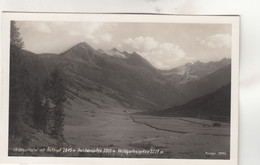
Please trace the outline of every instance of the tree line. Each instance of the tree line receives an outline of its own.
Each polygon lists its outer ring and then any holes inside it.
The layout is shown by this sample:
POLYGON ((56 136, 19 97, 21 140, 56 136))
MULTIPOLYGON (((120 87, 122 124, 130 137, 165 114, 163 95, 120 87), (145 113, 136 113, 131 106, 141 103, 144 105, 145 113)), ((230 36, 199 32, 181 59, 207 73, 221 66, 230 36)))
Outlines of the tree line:
POLYGON ((31 74, 33 68, 32 64, 25 59, 29 59, 23 48, 24 44, 18 28, 15 21, 11 21, 10 42, 10 69, 9 104, 9 137, 11 140, 17 137, 22 137, 27 126, 34 128, 39 132, 53 136, 58 138, 63 137, 64 113, 64 102, 66 101, 65 92, 65 87, 63 78, 63 74, 60 68, 57 65, 54 70, 44 78, 44 81, 43 81, 40 73, 31 74))

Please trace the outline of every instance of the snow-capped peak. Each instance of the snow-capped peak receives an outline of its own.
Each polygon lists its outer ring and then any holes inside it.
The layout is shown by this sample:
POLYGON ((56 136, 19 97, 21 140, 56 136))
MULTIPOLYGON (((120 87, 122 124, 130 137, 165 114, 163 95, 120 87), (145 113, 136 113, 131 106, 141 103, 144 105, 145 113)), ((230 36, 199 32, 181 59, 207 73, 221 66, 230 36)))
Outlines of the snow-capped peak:
POLYGON ((101 52, 104 53, 110 56, 118 57, 125 58, 126 58, 126 55, 119 51, 118 49, 114 48, 113 49, 106 51, 101 52))

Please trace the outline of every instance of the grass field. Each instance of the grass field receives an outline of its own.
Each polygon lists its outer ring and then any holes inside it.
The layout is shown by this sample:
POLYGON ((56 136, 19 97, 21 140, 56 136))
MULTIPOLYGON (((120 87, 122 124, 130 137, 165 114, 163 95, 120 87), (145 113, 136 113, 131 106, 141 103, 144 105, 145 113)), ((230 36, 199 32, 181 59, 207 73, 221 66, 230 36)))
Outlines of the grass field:
POLYGON ((145 115, 138 115, 134 112, 140 112, 143 110, 127 109, 117 105, 97 105, 78 98, 77 99, 71 100, 65 111, 66 115, 64 129, 64 136, 67 143, 73 148, 96 148, 112 150, 124 149, 129 150, 152 150, 157 151, 152 154, 129 154, 114 152, 116 153, 89 154, 85 153, 81 154, 77 153, 71 156, 112 157, 132 157, 177 158, 187 159, 191 158, 198 159, 229 159, 230 139, 230 125, 227 123, 221 123, 221 127, 212 127, 213 121, 191 118, 167 117, 160 117, 145 115))

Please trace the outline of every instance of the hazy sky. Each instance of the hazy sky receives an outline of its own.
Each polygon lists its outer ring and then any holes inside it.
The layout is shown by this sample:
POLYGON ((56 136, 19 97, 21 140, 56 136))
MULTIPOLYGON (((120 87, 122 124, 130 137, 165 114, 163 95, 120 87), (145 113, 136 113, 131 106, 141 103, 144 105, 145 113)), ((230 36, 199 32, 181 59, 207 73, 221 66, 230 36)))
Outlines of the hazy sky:
POLYGON ((225 24, 197 24, 165 23, 121 23, 83 22, 50 22, 20 21, 16 23, 20 29, 21 35, 25 44, 25 49, 26 49, 35 53, 62 53, 74 45, 80 42, 86 42, 96 49, 108 50, 113 48, 117 48, 121 51, 126 51, 131 52, 135 51, 144 57, 158 69, 170 69, 184 64, 188 62, 193 62, 199 60, 203 62, 214 61, 219 60, 225 57, 230 59, 231 53, 231 25, 225 24))

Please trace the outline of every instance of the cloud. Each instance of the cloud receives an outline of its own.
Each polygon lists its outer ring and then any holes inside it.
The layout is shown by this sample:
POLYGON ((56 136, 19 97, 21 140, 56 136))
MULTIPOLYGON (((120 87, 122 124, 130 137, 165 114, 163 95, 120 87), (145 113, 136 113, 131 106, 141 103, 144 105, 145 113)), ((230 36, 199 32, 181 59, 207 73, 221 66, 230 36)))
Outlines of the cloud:
POLYGON ((73 37, 80 38, 80 40, 84 39, 83 40, 91 43, 98 44, 102 41, 108 42, 112 39, 112 35, 106 33, 102 36, 96 35, 95 33, 99 31, 104 25, 103 23, 99 22, 90 23, 78 23, 77 26, 73 26, 72 24, 64 23, 56 24, 57 27, 58 25, 58 29, 62 30, 67 33, 70 37, 73 37))
POLYGON ((124 43, 130 45, 134 48, 140 50, 150 50, 156 48, 158 46, 158 42, 153 39, 155 38, 150 37, 146 37, 141 36, 137 37, 133 39, 134 38, 129 38, 124 41, 124 43))
POLYGON ((184 51, 177 45, 173 43, 167 42, 160 42, 156 40, 152 37, 148 37, 138 36, 140 37, 126 39, 120 46, 124 49, 128 49, 128 51, 135 51, 137 52, 146 59, 157 68, 162 69, 170 69, 176 66, 176 65, 180 60, 184 60, 186 55, 184 51))
POLYGON ((102 35, 101 38, 102 41, 109 42, 112 40, 113 36, 110 34, 108 33, 106 33, 102 35))
POLYGON ((88 26, 84 25, 83 26, 83 27, 86 31, 87 32, 91 34, 98 30, 99 29, 103 26, 103 23, 99 22, 95 22, 97 23, 93 23, 86 25, 88 26))
POLYGON ((21 34, 25 43, 25 48, 33 52, 38 53, 47 52, 60 53, 64 51, 77 43, 84 41, 94 46, 102 42, 107 41, 112 37, 106 34, 102 39, 101 35, 108 32, 100 32, 104 27, 105 23, 99 22, 79 22, 75 23, 58 21, 57 22, 45 21, 18 21, 17 23, 21 34))
POLYGON ((70 36, 77 36, 81 34, 77 31, 70 29, 69 28, 68 33, 70 36))
MULTIPOLYGON (((73 26, 70 24, 62 24, 58 25, 59 27, 57 28, 64 29, 62 30, 66 31, 68 30, 69 32, 68 34, 73 36, 80 35, 85 34, 83 35, 87 38, 91 38, 90 39, 94 38, 94 33, 100 29, 103 25, 103 23, 99 22, 95 23, 91 23, 87 24, 83 23, 78 23, 77 26, 73 26), (68 27, 69 29, 67 29, 68 27)), ((57 24, 56 25, 57 27, 57 24)))
POLYGON ((49 23, 45 22, 18 22, 18 26, 20 27, 21 26, 25 29, 29 31, 36 31, 42 33, 51 33, 52 31, 52 29, 49 23))
POLYGON ((38 26, 38 30, 41 32, 46 33, 50 33, 51 31, 51 29, 48 24, 44 23, 39 23, 38 26))
POLYGON ((231 45, 231 35, 229 34, 216 34, 211 36, 210 36, 203 39, 198 38, 197 40, 200 41, 201 44, 205 45, 210 48, 229 48, 231 45))

